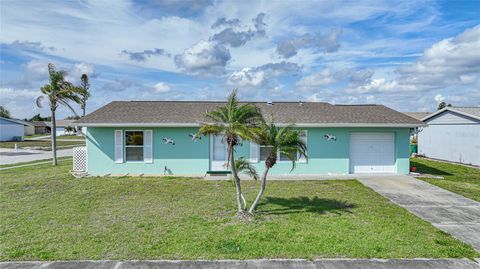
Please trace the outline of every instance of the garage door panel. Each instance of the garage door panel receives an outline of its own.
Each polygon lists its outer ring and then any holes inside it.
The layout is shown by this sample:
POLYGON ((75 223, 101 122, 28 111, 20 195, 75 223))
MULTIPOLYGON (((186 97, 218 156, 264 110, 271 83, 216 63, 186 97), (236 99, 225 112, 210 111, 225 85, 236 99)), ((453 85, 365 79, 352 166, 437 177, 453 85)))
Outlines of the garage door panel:
POLYGON ((350 173, 395 173, 394 143, 394 133, 351 133, 350 138, 350 173))

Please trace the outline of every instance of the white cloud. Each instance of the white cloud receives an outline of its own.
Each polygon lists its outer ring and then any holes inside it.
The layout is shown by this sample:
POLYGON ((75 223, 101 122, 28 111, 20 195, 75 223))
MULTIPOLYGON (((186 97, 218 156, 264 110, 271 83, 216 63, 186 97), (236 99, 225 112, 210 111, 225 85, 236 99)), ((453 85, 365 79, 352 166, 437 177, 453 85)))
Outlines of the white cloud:
POLYGON ((230 52, 225 47, 214 42, 202 40, 186 50, 181 54, 175 56, 175 62, 179 68, 183 69, 189 73, 200 75, 209 75, 223 73, 227 62, 231 59, 230 52))
POLYGON ((231 85, 237 85, 243 87, 247 86, 248 87, 257 87, 263 85, 265 81, 265 72, 261 70, 256 70, 252 68, 245 68, 239 71, 235 72, 234 72, 229 76, 228 83, 231 85))
POLYGON ((436 96, 435 94, 434 100, 438 103, 443 102, 445 101, 445 97, 441 94, 437 94, 436 96))
POLYGON ((336 80, 330 69, 325 69, 321 71, 305 77, 301 79, 301 80, 297 82, 297 85, 304 88, 309 88, 323 86, 335 83, 337 81, 336 80))
POLYGON ((169 85, 164 82, 158 82, 160 83, 156 83, 154 86, 155 91, 161 93, 169 92, 171 89, 169 85))

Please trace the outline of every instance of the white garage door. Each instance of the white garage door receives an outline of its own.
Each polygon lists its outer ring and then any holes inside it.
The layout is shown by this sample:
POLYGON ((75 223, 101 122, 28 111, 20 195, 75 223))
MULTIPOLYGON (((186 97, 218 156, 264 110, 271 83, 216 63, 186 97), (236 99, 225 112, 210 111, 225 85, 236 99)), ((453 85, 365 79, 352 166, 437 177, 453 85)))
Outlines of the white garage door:
POLYGON ((350 133, 350 173, 395 173, 394 143, 394 133, 350 133))

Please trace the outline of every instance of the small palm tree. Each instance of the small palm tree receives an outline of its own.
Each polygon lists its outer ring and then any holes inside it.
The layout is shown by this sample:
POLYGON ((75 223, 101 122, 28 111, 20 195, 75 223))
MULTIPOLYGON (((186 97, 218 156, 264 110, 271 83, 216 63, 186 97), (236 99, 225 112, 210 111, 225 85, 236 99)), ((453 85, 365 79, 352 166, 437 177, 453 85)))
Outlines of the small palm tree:
POLYGON ((263 118, 258 108, 253 104, 240 104, 237 98, 237 93, 235 89, 228 97, 227 103, 225 105, 217 107, 214 111, 207 112, 206 117, 212 123, 206 123, 202 124, 199 130, 199 134, 206 135, 222 135, 227 143, 227 154, 228 158, 227 163, 231 170, 235 184, 238 212, 241 213, 244 211, 242 205, 242 194, 240 182, 235 164, 234 151, 235 145, 236 147, 240 139, 248 140, 253 137, 255 132, 263 121, 263 118))
POLYGON ((56 147, 56 110, 59 105, 63 105, 67 107, 76 115, 75 110, 70 106, 69 101, 72 101, 76 103, 80 103, 80 98, 79 96, 80 92, 79 88, 74 86, 69 82, 65 80, 65 75, 66 75, 64 71, 56 71, 54 64, 48 63, 48 68, 50 79, 50 83, 43 86, 40 90, 43 95, 38 97, 36 101, 38 107, 42 107, 42 102, 44 98, 48 98, 50 108, 51 112, 51 125, 52 133, 51 131, 52 153, 52 164, 57 166, 56 147))
MULTIPOLYGON (((239 159, 235 160, 235 164, 234 164, 236 168, 237 174, 243 174, 255 180, 258 180, 259 178, 258 174, 254 166, 244 157, 240 157, 239 159)), ((243 205, 243 209, 246 211, 248 208, 247 202, 245 198, 242 193, 241 197, 243 205)))
POLYGON ((284 155, 292 161, 292 172, 295 168, 295 164, 298 151, 301 156, 305 156, 307 159, 306 152, 307 148, 305 142, 302 140, 300 131, 293 129, 293 124, 283 127, 278 127, 274 124, 273 120, 268 124, 263 124, 258 135, 254 140, 257 144, 268 147, 270 149, 265 162, 265 168, 261 180, 260 190, 250 208, 248 213, 253 214, 254 211, 266 189, 267 176, 269 171, 277 162, 277 151, 284 155))

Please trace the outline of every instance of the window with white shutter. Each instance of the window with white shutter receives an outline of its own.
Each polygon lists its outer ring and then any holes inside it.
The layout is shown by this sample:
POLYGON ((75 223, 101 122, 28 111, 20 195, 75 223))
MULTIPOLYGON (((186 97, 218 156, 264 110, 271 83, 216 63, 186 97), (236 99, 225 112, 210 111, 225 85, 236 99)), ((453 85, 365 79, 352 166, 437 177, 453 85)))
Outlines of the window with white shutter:
POLYGON ((123 151, 123 131, 121 130, 115 130, 114 141, 115 152, 114 154, 115 162, 118 163, 122 163, 124 162, 123 157, 124 156, 123 151))

